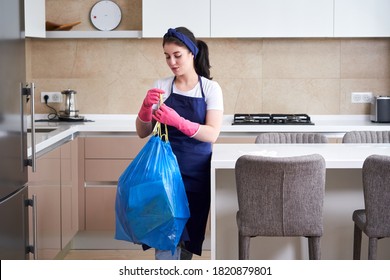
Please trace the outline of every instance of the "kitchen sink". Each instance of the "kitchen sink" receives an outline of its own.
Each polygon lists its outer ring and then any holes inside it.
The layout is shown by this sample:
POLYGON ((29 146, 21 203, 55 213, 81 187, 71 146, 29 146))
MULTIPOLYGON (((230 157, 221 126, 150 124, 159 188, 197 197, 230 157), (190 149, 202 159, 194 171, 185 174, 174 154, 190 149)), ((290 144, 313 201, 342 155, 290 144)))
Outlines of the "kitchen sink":
MULTIPOLYGON (((36 127, 35 130, 36 133, 48 133, 53 131, 57 129, 57 127, 36 127)), ((31 128, 28 128, 27 131, 29 133, 31 133, 31 128)))

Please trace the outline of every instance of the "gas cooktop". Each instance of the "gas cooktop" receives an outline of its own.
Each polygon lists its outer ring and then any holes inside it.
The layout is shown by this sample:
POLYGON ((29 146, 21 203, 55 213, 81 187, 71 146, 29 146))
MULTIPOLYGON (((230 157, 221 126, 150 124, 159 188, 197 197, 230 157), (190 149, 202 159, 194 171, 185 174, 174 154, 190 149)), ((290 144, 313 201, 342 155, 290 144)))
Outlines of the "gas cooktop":
POLYGON ((307 114, 234 114, 234 117, 232 125, 314 125, 310 118, 307 114))

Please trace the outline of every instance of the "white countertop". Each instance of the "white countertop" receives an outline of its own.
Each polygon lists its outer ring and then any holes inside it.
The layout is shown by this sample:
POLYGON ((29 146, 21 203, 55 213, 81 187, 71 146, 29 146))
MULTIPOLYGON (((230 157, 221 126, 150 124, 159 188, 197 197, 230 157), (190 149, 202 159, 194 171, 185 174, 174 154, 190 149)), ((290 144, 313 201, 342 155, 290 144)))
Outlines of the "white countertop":
POLYGON ((351 169, 362 168, 363 162, 368 156, 373 154, 390 155, 390 144, 292 144, 215 144, 213 147, 213 152, 211 164, 211 169, 234 169, 237 159, 244 154, 249 155, 257 155, 273 157, 292 156, 296 156, 312 154, 319 154, 323 156, 326 162, 326 168, 342 169, 349 168, 351 169))
MULTIPOLYGON (((263 132, 319 132, 327 134, 338 135, 340 138, 346 131, 359 130, 390 130, 390 123, 380 124, 371 122, 368 115, 310 115, 311 119, 314 125, 232 125, 233 115, 225 115, 221 129, 221 136, 248 136, 263 132)), ((72 138, 78 136, 86 136, 98 133, 108 133, 117 134, 136 135, 135 124, 136 115, 104 114, 89 115, 84 115, 86 120, 90 120, 90 122, 36 122, 36 128, 57 128, 53 131, 36 133, 36 152, 40 152, 68 138, 72 138)), ((36 120, 41 120, 46 119, 47 115, 36 115, 36 120)), ((29 145, 28 154, 31 155, 31 149, 29 145)), ((31 127, 30 123, 27 127, 31 127)))

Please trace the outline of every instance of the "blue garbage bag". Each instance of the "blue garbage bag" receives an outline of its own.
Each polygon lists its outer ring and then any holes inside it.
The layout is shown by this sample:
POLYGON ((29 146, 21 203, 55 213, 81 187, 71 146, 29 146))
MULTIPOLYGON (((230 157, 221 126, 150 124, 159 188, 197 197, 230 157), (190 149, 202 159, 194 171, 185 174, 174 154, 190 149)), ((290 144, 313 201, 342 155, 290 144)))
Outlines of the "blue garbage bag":
POLYGON ((138 244, 145 244, 151 247, 163 250, 171 250, 173 253, 179 242, 190 213, 184 185, 180 172, 176 157, 173 152, 170 143, 157 133, 151 137, 136 157, 125 170, 121 175, 118 181, 115 209, 116 217, 116 224, 115 239, 128 241, 138 244))

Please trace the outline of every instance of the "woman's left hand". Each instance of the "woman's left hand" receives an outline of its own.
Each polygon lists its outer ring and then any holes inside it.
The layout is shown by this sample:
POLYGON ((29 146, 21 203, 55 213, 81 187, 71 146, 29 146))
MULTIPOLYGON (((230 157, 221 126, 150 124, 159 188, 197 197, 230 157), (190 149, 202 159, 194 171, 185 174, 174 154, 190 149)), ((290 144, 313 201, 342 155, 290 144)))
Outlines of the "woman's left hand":
POLYGON ((200 125, 197 123, 195 123, 185 119, 178 114, 175 110, 164 104, 162 104, 155 112, 153 116, 154 119, 160 123, 175 127, 186 135, 190 137, 192 137, 198 132, 200 125))
POLYGON ((153 118, 157 121, 163 124, 165 124, 176 127, 178 126, 182 118, 175 110, 164 104, 162 104, 154 113, 153 118))

